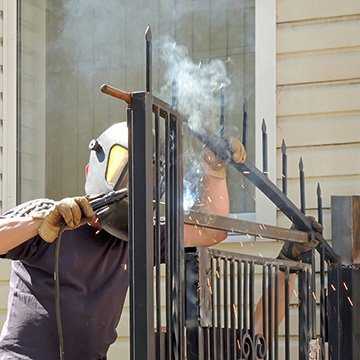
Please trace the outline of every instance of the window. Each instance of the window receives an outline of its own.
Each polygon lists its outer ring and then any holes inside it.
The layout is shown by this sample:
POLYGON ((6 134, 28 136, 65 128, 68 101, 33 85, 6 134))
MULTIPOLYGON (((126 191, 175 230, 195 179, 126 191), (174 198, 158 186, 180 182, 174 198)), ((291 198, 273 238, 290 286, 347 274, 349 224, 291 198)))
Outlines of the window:
MULTIPOLYGON (((258 41, 258 19, 263 23, 266 9, 259 12, 256 0, 227 0, 225 4, 215 0, 173 1, 167 0, 122 2, 111 0, 105 2, 78 0, 25 0, 19 2, 18 20, 20 25, 20 38, 18 84, 20 96, 18 100, 19 201, 45 196, 56 199, 84 192, 84 167, 87 162, 89 141, 110 125, 126 118, 125 109, 121 104, 101 94, 99 90, 100 85, 107 82, 126 90, 144 89, 144 29, 151 23, 154 42, 153 65, 153 83, 154 93, 163 96, 163 65, 159 59, 158 45, 166 35, 188 49, 188 53, 195 63, 205 63, 215 58, 223 60, 231 80, 229 90, 233 106, 225 108, 225 127, 237 129, 238 134, 242 134, 242 121, 245 108, 248 118, 248 139, 247 148, 250 160, 260 164, 261 152, 257 143, 258 125, 266 114, 270 114, 268 122, 273 121, 272 103, 266 108, 265 103, 271 103, 272 96, 267 97, 262 94, 268 87, 263 83, 275 80, 267 73, 260 81, 258 75, 262 68, 274 72, 274 66, 266 61, 266 56, 258 59, 257 51, 264 54, 264 49, 258 41)), ((244 182, 241 175, 229 168, 229 183, 232 214, 256 213, 261 200, 253 186, 244 182)), ((263 29, 259 33, 272 55, 274 52, 272 35, 263 29)), ((269 141, 270 146, 275 146, 274 141, 269 141)), ((271 154, 270 161, 276 161, 271 154)))

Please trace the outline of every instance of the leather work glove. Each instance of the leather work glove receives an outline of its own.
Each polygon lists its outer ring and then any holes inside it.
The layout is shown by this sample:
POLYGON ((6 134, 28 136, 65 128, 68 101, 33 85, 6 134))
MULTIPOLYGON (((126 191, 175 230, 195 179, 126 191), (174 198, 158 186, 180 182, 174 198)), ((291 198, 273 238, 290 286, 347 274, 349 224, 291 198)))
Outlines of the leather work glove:
MULTIPOLYGON (((205 152, 204 156, 206 172, 209 175, 220 178, 225 178, 226 176, 225 166, 225 162, 216 158, 215 154, 209 149, 205 149, 205 152)), ((239 139, 231 137, 229 140, 230 147, 232 152, 232 160, 237 163, 243 163, 246 161, 247 155, 245 148, 239 139)))
MULTIPOLYGON (((323 241, 323 226, 317 222, 315 218, 311 216, 307 216, 307 218, 311 223, 315 235, 315 239, 310 239, 308 243, 303 243, 285 242, 282 248, 278 257, 279 259, 299 261, 301 260, 305 262, 309 261, 311 253, 310 253, 312 249, 316 247, 319 243, 319 242, 323 241)), ((295 225, 292 225, 291 229, 296 230, 295 225)))
POLYGON ((95 214, 88 200, 85 196, 80 197, 66 198, 56 202, 53 208, 49 210, 33 214, 31 215, 35 219, 44 219, 38 230, 40 236, 45 242, 51 243, 55 241, 59 235, 62 227, 65 226, 69 229, 74 229, 87 222, 93 221, 95 214))

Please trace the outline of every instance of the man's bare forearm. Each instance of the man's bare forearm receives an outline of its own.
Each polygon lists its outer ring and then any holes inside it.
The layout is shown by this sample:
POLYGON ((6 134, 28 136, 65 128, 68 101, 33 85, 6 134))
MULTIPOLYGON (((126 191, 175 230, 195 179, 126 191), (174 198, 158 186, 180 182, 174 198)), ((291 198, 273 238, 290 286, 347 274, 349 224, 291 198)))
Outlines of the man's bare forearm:
POLYGON ((42 220, 36 220, 31 217, 19 217, 17 218, 0 219, 0 254, 2 255, 34 237, 38 234, 38 230, 42 220))
MULTIPOLYGON (((218 178, 207 174, 204 179, 204 189, 201 200, 198 205, 200 211, 206 213, 226 216, 229 212, 229 201, 227 183, 226 178, 218 178)), ((223 231, 209 229, 191 225, 185 225, 184 230, 184 240, 185 246, 209 246, 214 245, 226 239, 227 233, 223 231)))

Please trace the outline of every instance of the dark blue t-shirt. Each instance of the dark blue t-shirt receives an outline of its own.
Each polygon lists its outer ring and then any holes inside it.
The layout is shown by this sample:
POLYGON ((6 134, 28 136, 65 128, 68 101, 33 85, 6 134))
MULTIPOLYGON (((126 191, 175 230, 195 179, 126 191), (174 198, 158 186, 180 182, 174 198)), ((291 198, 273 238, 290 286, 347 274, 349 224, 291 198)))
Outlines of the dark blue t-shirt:
MULTIPOLYGON (((128 259, 127 242, 118 239, 103 231, 96 235, 95 230, 86 225, 72 231, 65 231, 62 238, 60 260, 61 310, 64 338, 65 360, 98 360, 106 357, 107 350, 117 337, 116 328, 119 321, 128 286, 128 272, 127 265, 128 259)), ((14 249, 4 256, 12 260, 7 320, 3 328, 0 339, 0 359, 50 360, 59 358, 54 297, 54 282, 53 277, 55 244, 48 244, 39 237, 35 237, 14 249)))

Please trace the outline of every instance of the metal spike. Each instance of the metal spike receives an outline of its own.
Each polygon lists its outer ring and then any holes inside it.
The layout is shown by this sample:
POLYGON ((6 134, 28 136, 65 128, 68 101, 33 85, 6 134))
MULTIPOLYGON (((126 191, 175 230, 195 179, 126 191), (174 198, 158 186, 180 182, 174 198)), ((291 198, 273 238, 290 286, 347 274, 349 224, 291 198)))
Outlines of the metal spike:
POLYGON ((177 84, 175 78, 172 82, 172 95, 171 100, 173 109, 174 108, 176 108, 177 104, 177 84))
POLYGON ((244 147, 246 148, 247 146, 247 125, 248 127, 247 120, 247 114, 246 107, 246 103, 244 100, 243 107, 243 133, 242 142, 244 147))
POLYGON ((267 131, 266 126, 265 119, 263 119, 262 126, 262 137, 263 155, 263 170, 264 174, 268 175, 268 148, 267 131))
POLYGON ((282 155, 282 190, 285 195, 287 195, 287 156, 286 152, 287 150, 285 141, 283 138, 282 143, 281 149, 282 155))
POLYGON ((299 163, 299 167, 300 183, 300 198, 301 210, 305 215, 305 210, 306 206, 305 201, 305 182, 304 169, 303 160, 301 156, 299 163))
POLYGON ((150 93, 152 90, 152 37, 151 28, 149 24, 145 32, 146 48, 146 91, 150 93))
POLYGON ((323 216, 322 199, 322 193, 320 183, 318 183, 317 186, 317 199, 318 217, 318 221, 322 226, 323 224, 323 216))
POLYGON ((225 102, 224 89, 225 88, 221 87, 220 92, 220 134, 223 138, 224 132, 224 128, 225 114, 225 102))

